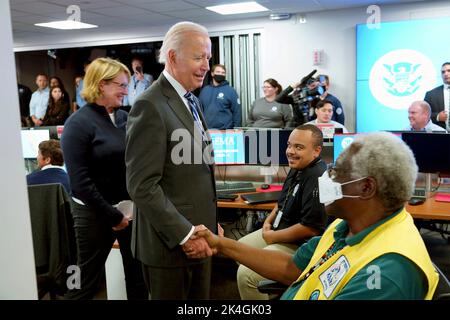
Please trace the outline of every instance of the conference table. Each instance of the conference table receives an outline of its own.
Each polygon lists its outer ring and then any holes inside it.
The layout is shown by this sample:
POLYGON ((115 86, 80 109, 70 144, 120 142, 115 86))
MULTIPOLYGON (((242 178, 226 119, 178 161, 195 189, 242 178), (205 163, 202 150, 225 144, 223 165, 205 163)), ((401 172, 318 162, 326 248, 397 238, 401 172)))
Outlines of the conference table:
MULTIPOLYGON (((450 202, 440 202, 436 201, 434 197, 430 197, 423 204, 417 205, 412 206, 412 205, 407 204, 406 209, 411 214, 414 219, 447 221, 450 221, 450 202)), ((276 206, 276 202, 265 203, 259 204, 247 204, 240 196, 234 201, 218 201, 218 208, 229 208, 253 210, 270 211, 276 206)))

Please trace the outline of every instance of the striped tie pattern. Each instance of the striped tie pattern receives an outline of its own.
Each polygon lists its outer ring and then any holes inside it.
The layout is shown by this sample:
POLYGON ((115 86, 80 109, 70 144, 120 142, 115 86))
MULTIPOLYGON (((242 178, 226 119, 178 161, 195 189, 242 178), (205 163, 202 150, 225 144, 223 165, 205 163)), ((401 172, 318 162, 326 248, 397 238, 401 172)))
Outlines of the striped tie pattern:
POLYGON ((197 101, 195 97, 191 92, 187 92, 184 96, 188 101, 191 112, 194 119, 194 121, 195 125, 201 134, 202 136, 203 141, 208 141, 208 139, 198 112, 198 105, 197 101))

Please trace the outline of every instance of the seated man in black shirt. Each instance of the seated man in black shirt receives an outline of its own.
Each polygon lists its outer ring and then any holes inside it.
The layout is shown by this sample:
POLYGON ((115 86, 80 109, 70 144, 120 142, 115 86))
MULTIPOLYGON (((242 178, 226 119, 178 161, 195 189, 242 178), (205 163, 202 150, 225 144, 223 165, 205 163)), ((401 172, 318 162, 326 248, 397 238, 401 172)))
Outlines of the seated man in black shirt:
MULTIPOLYGON (((293 130, 289 138, 286 151, 290 169, 283 186, 282 192, 277 204, 265 221, 262 228, 238 240, 254 247, 281 251, 293 254, 300 244, 312 237, 321 234, 325 229, 327 220, 324 206, 319 202, 318 193, 318 179, 326 169, 326 164, 320 157, 323 142, 322 131, 315 126, 310 124, 300 126, 293 130)), ((265 278, 243 265, 240 265, 237 274, 238 287, 241 298, 245 300, 268 299, 268 295, 259 292, 257 288, 258 283, 265 278)))

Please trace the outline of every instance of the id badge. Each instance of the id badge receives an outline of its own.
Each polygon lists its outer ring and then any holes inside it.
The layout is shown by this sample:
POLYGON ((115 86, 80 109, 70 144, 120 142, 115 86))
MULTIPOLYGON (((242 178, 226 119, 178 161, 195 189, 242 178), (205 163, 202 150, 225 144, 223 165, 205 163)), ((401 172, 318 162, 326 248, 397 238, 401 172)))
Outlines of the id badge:
POLYGON ((283 214, 283 211, 281 210, 279 210, 275 219, 273 226, 275 228, 277 228, 280 222, 281 218, 283 214))

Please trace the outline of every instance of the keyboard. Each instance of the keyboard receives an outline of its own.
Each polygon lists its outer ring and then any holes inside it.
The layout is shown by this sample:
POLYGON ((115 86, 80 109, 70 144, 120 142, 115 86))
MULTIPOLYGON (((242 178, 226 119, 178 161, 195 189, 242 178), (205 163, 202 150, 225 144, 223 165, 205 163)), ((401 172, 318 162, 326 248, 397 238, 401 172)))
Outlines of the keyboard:
POLYGON ((253 183, 249 182, 228 182, 224 183, 216 182, 216 189, 218 194, 229 194, 247 192, 255 192, 256 188, 254 187, 253 183))

